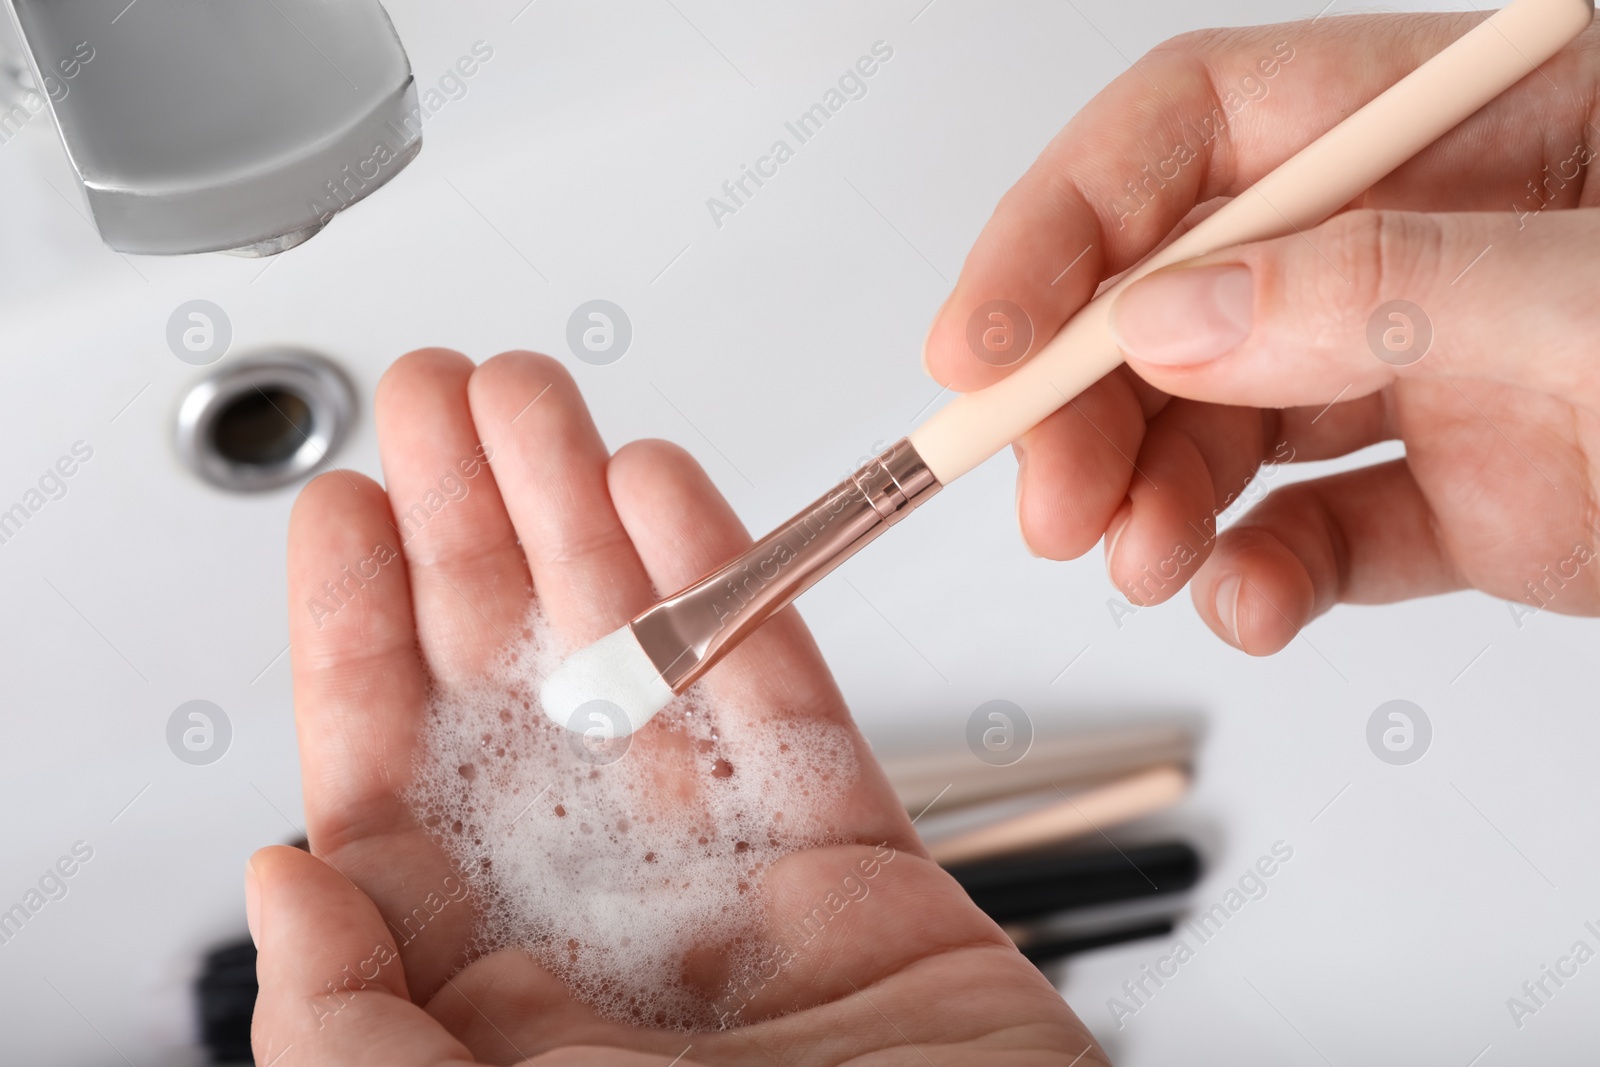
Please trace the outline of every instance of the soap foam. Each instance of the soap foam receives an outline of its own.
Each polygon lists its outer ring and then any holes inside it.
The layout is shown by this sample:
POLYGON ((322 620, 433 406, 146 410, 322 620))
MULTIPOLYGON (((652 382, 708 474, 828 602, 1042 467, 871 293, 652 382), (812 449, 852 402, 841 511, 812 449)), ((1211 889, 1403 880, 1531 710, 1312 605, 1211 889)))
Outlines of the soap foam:
POLYGON ((851 732, 835 723, 767 717, 710 700, 697 689, 673 701, 643 734, 603 741, 570 731, 543 714, 536 695, 564 651, 536 607, 524 626, 523 641, 508 648, 489 672, 469 684, 435 685, 408 801, 467 879, 480 906, 475 955, 512 947, 525 951, 603 1016, 635 1024, 686 1030, 712 1029, 721 1024, 715 1003, 758 970, 765 874, 783 854, 844 840, 836 824, 841 799, 859 775, 851 732))

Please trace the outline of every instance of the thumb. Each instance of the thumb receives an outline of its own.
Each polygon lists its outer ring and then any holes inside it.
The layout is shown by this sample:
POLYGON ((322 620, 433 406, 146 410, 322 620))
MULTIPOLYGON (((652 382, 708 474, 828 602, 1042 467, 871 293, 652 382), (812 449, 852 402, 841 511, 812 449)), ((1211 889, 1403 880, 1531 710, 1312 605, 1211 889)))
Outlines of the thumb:
POLYGON ((1600 210, 1439 214, 1361 210, 1346 212, 1310 230, 1217 253, 1151 273, 1123 290, 1110 309, 1110 326, 1131 367, 1151 384, 1174 395, 1222 404, 1259 407, 1322 406, 1367 395, 1405 377, 1489 379, 1597 407, 1589 347, 1600 320, 1593 299, 1593 279, 1600 264, 1600 210))
POLYGON ((472 1055, 435 1020, 407 997, 398 950, 373 901, 325 862, 295 848, 276 846, 258 851, 247 866, 246 895, 250 929, 258 947, 257 970, 259 989, 251 1036, 256 1062, 271 1065, 293 1049, 293 1056, 282 1062, 310 1067, 380 1064, 390 1067, 425 1067, 474 1061, 472 1055))

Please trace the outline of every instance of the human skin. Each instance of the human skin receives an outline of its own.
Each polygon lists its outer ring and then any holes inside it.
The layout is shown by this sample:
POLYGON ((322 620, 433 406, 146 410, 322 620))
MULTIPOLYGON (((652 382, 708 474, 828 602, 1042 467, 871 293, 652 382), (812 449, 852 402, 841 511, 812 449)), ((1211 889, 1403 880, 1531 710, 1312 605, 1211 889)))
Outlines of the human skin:
MULTIPOLYGON (((1137 605, 1161 603, 1189 583, 1196 609, 1218 636, 1251 654, 1274 653, 1334 603, 1379 604, 1467 588, 1565 614, 1600 611, 1596 456, 1600 454, 1600 312, 1593 279, 1600 274, 1600 191, 1587 177, 1600 140, 1600 33, 1595 28, 1318 228, 1227 250, 1149 275, 1119 296, 1110 320, 1127 362, 1018 440, 1018 523, 1033 553, 1071 560, 1103 540, 1110 578, 1137 605), (1405 458, 1275 489, 1218 537, 1215 520, 1266 462, 1325 460, 1393 439, 1405 443, 1405 458), (1396 367, 1375 357, 1366 333, 1379 305, 1398 298, 1417 304, 1433 325, 1433 345, 1417 363, 1396 367)), ((1188 33, 1155 49, 1082 109, 996 208, 929 332, 923 360, 932 377, 958 391, 982 387, 1009 372, 981 361, 967 345, 968 319, 987 300, 1010 300, 1029 314, 1037 337, 1048 337, 1102 285, 1267 172, 1474 25, 1482 14, 1327 17, 1308 23, 1188 33), (1186 139, 1197 154, 1141 205, 1125 189, 1186 139), (1201 120, 1251 75, 1267 92, 1241 106, 1207 145, 1195 132, 1201 120), (1285 41, 1294 56, 1262 79, 1260 61, 1282 56, 1285 41)))
MULTIPOLYGON (((426 349, 398 360, 379 386, 376 410, 385 486, 345 470, 320 476, 303 491, 290 520, 291 653, 310 853, 279 846, 258 851, 248 867, 246 896, 260 985, 252 1038, 257 1063, 399 1067, 475 1063, 644 1067, 779 1062, 798 1065, 990 1064, 1023 1067, 1107 1062, 1059 994, 927 854, 850 717, 812 639, 792 608, 767 623, 702 682, 743 715, 823 720, 847 729, 863 771, 836 817, 846 842, 786 855, 765 876, 766 921, 786 930, 875 856, 892 855, 813 943, 805 944, 738 1017, 745 1025, 703 1034, 636 1028, 599 1017, 528 956, 510 948, 472 959, 473 906, 443 906, 419 935, 398 946, 391 927, 455 872, 443 849, 400 797, 409 782, 426 712, 429 678, 460 679, 482 672, 537 599, 548 621, 575 646, 602 637, 652 602, 654 589, 675 588, 743 549, 751 539, 703 472, 684 451, 663 442, 636 442, 609 456, 567 371, 547 356, 509 352, 477 367, 459 353, 426 349), (396 523, 481 443, 491 459, 460 494, 399 542, 396 523), (325 598, 323 583, 382 544, 398 554, 336 611, 313 613, 307 605, 325 598), (372 979, 343 994, 346 969, 372 979)), ((641 732, 626 759, 637 759, 659 722, 641 732)), ((716 976, 716 945, 703 967, 716 976)))

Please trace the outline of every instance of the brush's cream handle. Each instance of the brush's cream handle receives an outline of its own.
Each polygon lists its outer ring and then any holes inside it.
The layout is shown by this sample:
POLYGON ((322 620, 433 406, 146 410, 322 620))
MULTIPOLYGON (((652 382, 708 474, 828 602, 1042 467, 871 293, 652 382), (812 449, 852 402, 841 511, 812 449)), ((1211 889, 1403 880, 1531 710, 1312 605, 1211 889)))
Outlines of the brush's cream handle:
POLYGON ((1043 349, 1003 380, 985 389, 959 396, 909 435, 913 446, 941 484, 947 484, 984 461, 1116 367, 1123 360, 1107 329, 1110 303, 1131 281, 1163 266, 1237 244, 1271 238, 1316 225, 1525 76, 1581 33, 1593 18, 1593 0, 1514 0, 1284 163, 1174 243, 1139 264, 1116 285, 1083 307, 1043 349))

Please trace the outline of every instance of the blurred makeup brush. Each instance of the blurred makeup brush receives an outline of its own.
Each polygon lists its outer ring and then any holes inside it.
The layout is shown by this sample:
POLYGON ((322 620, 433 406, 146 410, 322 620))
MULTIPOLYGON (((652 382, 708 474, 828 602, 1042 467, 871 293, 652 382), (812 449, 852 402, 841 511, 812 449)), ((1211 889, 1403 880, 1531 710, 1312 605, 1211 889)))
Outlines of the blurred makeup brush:
POLYGON ((1054 844, 1099 831, 1152 813, 1175 803, 1186 792, 1191 777, 1186 769, 1176 765, 1165 765, 1133 773, 1122 778, 1072 794, 1048 791, 1058 797, 1037 809, 926 844, 934 861, 949 866, 1054 844))
POLYGON ((887 758, 879 762, 908 812, 920 813, 937 799, 940 812, 1055 785, 1068 790, 1116 778, 1131 771, 1165 763, 1184 764, 1191 762, 1196 742, 1191 732, 1182 726, 1158 723, 1089 730, 1035 739, 1022 758, 999 767, 979 761, 963 748, 887 758))

